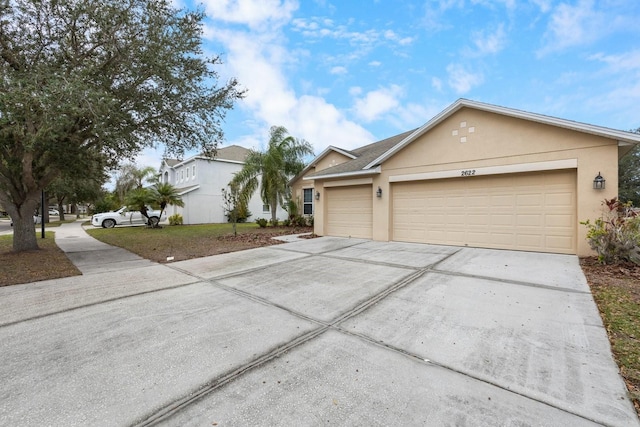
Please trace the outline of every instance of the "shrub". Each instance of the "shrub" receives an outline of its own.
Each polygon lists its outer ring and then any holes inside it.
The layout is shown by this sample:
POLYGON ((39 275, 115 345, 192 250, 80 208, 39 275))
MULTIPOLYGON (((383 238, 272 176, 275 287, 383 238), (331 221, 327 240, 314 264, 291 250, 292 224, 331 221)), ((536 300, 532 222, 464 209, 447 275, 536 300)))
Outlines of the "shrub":
POLYGON ((257 218, 255 222, 259 225, 260 228, 264 228, 267 226, 268 222, 266 219, 262 218, 257 218))
POLYGON ((587 239, 591 248, 597 252, 599 262, 606 264, 612 264, 627 261, 640 265, 640 219, 632 208, 631 203, 622 203, 616 198, 602 202, 606 207, 603 217, 596 219, 593 224, 588 220, 580 223, 587 227, 587 239))
POLYGON ((290 227, 292 225, 292 221, 291 220, 287 218, 288 219, 283 220, 282 224, 286 227, 290 227))
POLYGON ((307 219, 307 225, 311 227, 315 226, 314 225, 314 219, 313 215, 310 215, 307 219))
POLYGON ((269 224, 274 227, 277 227, 279 225, 279 221, 277 217, 275 220, 269 220, 269 224))
POLYGON ((306 226, 306 219, 304 216, 298 215, 292 221, 294 225, 299 226, 306 226))
POLYGON ((183 225, 183 219, 182 215, 178 214, 173 214, 175 215, 171 215, 168 219, 169 221, 169 225, 173 226, 174 225, 183 225))

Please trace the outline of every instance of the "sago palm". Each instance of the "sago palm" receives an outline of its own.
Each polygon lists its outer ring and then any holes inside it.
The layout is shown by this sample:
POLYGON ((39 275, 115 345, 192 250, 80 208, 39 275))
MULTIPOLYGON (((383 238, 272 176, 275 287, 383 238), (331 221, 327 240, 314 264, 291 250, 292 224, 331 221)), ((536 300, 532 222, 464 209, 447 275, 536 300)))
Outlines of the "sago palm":
POLYGON ((160 219, 167 205, 172 205, 182 207, 185 205, 178 191, 174 186, 169 183, 157 183, 152 189, 153 194, 156 202, 160 205, 160 219))

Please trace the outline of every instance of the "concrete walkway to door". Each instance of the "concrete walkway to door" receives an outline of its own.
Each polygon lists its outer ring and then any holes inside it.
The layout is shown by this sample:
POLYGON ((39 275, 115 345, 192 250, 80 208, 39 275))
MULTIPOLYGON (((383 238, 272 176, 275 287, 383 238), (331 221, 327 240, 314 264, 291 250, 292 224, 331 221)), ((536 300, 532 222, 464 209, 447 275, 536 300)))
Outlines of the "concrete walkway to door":
MULTIPOLYGON (((307 425, 583 425, 640 426, 610 352, 608 340, 575 256, 394 243, 326 237, 169 264, 121 265, 105 272, 89 267, 83 276, 0 288, 0 343, 0 376, 3 386, 0 425, 307 425)), ((82 245, 69 244, 82 265, 82 245)), ((81 239, 68 235, 69 243, 81 239)))

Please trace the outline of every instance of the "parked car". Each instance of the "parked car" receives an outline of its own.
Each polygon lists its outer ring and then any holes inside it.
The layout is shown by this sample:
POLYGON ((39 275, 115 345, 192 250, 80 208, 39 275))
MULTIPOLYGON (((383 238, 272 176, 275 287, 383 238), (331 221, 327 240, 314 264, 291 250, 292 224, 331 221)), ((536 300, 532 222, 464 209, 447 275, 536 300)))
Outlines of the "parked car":
MULTIPOLYGON (((42 217, 40 215, 34 214, 33 216, 34 224, 41 224, 42 222, 42 217)), ((13 220, 11 220, 11 222, 10 226, 13 227, 13 220)))
POLYGON ((59 216, 59 211, 56 209, 49 209, 49 215, 52 216, 59 216))
MULTIPOLYGON (((142 215, 140 211, 129 210, 127 207, 123 207, 116 211, 94 214, 91 219, 91 224, 95 227, 112 228, 118 225, 138 225, 147 224, 147 219, 142 215)), ((166 210, 163 214, 161 219, 159 210, 153 210, 148 207, 147 215, 149 216, 150 225, 154 225, 162 221, 166 220, 166 210)))

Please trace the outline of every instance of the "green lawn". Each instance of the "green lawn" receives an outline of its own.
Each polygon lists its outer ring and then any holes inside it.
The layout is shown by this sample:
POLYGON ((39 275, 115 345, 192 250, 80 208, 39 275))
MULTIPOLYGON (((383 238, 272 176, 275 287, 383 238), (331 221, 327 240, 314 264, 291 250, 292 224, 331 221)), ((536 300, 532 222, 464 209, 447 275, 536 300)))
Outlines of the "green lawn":
POLYGON ((145 258, 158 262, 167 262, 169 257, 176 261, 207 256, 264 246, 279 244, 271 237, 280 235, 312 232, 311 227, 274 227, 260 228, 256 223, 245 223, 237 224, 238 235, 234 237, 231 223, 217 224, 167 226, 157 229, 142 227, 119 227, 108 229, 86 227, 87 232, 96 239, 112 245, 124 248, 145 258))

